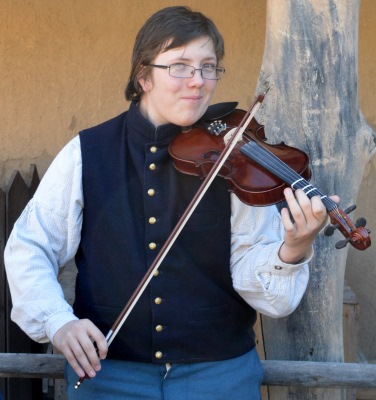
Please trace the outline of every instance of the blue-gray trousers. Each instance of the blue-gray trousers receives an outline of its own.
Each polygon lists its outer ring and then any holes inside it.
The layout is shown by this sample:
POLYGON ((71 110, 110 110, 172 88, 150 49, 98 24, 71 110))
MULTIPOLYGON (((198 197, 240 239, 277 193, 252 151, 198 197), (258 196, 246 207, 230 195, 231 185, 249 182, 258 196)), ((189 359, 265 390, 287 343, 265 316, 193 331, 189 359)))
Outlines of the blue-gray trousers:
POLYGON ((68 400, 118 400, 122 399, 149 400, 260 400, 260 387, 262 379, 262 367, 257 353, 254 348, 252 351, 242 356, 233 359, 216 362, 207 362, 188 364, 173 364, 169 369, 165 364, 161 365, 113 360, 102 360, 102 368, 93 379, 85 379, 78 389, 74 388, 78 378, 72 368, 67 364, 66 373, 68 400))

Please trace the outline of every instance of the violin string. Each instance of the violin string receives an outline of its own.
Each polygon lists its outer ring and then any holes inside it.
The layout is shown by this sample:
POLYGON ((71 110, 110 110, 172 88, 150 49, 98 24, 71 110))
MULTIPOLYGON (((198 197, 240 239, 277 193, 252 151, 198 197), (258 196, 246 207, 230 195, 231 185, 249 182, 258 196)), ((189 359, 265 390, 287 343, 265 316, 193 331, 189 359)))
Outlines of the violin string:
POLYGON ((310 199, 314 196, 319 195, 328 211, 338 212, 338 208, 337 204, 312 185, 305 179, 285 163, 267 149, 256 142, 252 140, 241 147, 240 151, 252 159, 291 186, 294 190, 298 189, 302 189, 310 199))

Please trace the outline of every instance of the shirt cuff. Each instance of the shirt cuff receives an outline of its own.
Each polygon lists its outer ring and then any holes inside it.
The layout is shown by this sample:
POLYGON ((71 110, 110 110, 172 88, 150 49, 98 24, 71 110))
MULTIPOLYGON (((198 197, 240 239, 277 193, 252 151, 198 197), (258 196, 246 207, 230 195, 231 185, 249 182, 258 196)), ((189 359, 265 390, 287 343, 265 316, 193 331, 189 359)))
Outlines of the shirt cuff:
MULTIPOLYGON (((310 262, 314 254, 313 247, 311 247, 310 250, 306 256, 301 260, 297 263, 291 264, 283 262, 278 256, 279 250, 277 252, 275 261, 272 263, 273 267, 273 273, 279 274, 286 274, 286 273, 301 269, 301 268, 309 262, 310 262)), ((279 246, 278 250, 283 243, 283 242, 279 246)))

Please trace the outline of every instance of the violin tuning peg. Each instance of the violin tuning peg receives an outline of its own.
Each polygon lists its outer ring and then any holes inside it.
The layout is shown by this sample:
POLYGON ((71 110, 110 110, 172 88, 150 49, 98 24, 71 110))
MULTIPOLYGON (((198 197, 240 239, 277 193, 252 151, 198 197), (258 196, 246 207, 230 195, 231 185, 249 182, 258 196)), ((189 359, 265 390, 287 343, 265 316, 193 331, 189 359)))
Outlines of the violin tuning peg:
POLYGON ((334 231, 339 227, 339 224, 333 224, 335 225, 330 225, 325 228, 324 230, 324 234, 325 236, 329 236, 333 235, 334 231))
POLYGON ((345 213, 348 214, 355 210, 356 209, 356 205, 353 205, 344 210, 345 213))
POLYGON ((356 228, 361 227, 365 227, 367 222, 365 218, 359 218, 356 222, 355 224, 356 228))
POLYGON ((351 239, 350 238, 346 238, 348 239, 342 240, 340 241, 335 244, 335 248, 337 249, 341 249, 345 247, 349 243, 351 239))

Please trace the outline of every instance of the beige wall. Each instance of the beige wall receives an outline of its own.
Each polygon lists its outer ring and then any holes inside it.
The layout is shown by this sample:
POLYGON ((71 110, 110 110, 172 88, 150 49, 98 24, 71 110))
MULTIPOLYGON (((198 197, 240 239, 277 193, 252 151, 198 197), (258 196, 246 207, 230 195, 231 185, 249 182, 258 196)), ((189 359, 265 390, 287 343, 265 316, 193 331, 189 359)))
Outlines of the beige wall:
MULTIPOLYGON (((36 163, 41 176, 60 148, 81 129, 95 124, 120 112, 129 106, 123 95, 129 71, 131 48, 138 29, 148 16, 161 7, 178 4, 172 1, 132 0, 14 0, 10 1, 0 0, 0 187, 5 187, 13 170, 20 169, 26 177, 31 163, 36 163)), ((186 4, 212 17, 224 35, 226 46, 226 57, 223 63, 227 70, 225 78, 220 82, 215 101, 238 100, 241 107, 246 108, 252 101, 263 55, 265 23, 266 0, 205 0, 186 0, 186 4)), ((374 94, 376 70, 376 56, 373 50, 376 28, 373 19, 376 14, 376 2, 372 0, 362 0, 359 36, 359 88, 361 107, 369 124, 376 126, 376 98, 374 94)))
MULTIPOLYGON (((128 75, 131 49, 137 31, 148 16, 161 7, 178 4, 172 1, 160 0, 0 0, 0 187, 5 188, 13 171, 18 168, 27 179, 30 163, 36 164, 41 175, 64 144, 77 134, 78 130, 88 127, 113 116, 127 108, 123 93, 128 75)), ((187 0, 183 3, 212 17, 224 35, 226 46, 226 57, 223 63, 227 70, 225 78, 220 82, 215 101, 239 101, 241 107, 246 108, 253 98, 263 55, 265 22, 266 0, 187 0)), ((366 254, 350 251, 350 264, 347 275, 353 288, 361 301, 362 345, 367 356, 376 359, 376 310, 376 274, 375 270, 376 248, 376 243, 366 254)), ((361 108, 369 124, 376 129, 376 38, 376 0, 362 0, 359 33, 359 92, 361 108)), ((376 196, 376 165, 372 162, 367 169, 367 175, 360 193, 358 206, 369 221, 370 228, 376 233, 376 216, 372 205, 376 196)))

